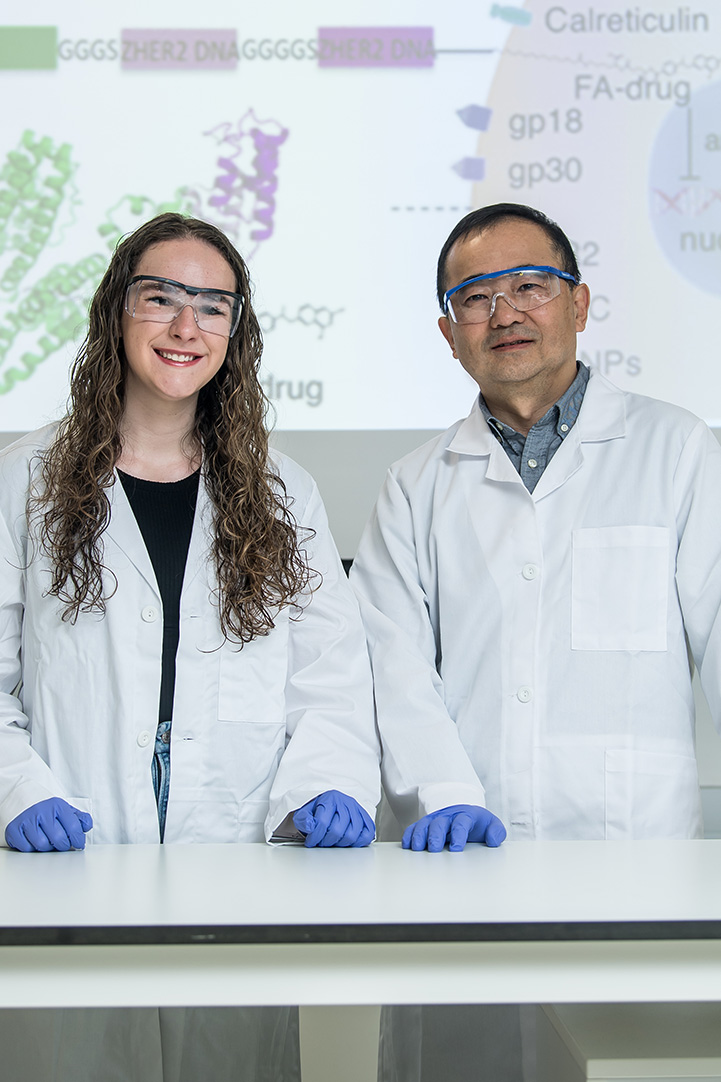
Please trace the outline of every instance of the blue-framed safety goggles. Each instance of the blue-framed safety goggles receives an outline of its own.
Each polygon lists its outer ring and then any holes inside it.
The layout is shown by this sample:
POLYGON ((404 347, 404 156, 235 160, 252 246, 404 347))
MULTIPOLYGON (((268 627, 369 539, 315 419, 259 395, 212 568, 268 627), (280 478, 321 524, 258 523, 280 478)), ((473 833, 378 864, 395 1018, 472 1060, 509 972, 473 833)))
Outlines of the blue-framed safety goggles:
POLYGON ((561 278, 577 286, 577 280, 573 275, 552 266, 527 265, 499 271, 471 278, 445 292, 443 299, 443 310, 456 324, 475 324, 484 322, 491 318, 495 310, 497 299, 502 296, 507 303, 517 311, 533 310, 549 302, 560 294, 561 278), (492 288, 482 285, 487 282, 493 282, 492 288))

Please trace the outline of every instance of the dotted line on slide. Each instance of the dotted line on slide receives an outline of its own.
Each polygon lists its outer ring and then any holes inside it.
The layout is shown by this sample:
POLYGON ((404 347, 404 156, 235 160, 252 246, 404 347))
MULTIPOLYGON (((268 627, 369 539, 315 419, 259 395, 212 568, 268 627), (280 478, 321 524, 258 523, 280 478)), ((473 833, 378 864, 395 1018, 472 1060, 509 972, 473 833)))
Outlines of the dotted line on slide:
POLYGON ((417 211, 424 212, 468 212, 475 208, 471 206, 460 206, 456 205, 446 206, 432 206, 428 205, 410 206, 404 206, 396 205, 389 208, 393 212, 413 212, 417 211))

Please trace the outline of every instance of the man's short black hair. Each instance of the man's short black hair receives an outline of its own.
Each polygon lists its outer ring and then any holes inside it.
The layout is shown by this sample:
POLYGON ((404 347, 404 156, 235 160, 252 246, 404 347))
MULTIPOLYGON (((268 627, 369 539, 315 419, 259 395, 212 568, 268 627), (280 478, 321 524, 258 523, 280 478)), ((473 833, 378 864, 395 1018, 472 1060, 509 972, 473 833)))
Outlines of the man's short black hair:
POLYGON ((443 299, 447 286, 445 280, 446 265, 449 252, 453 245, 460 239, 481 233, 504 220, 516 218, 528 220, 539 226, 545 232, 559 257, 559 268, 572 275, 579 282, 581 277, 576 257, 570 242, 559 226, 542 212, 529 206, 511 203, 499 203, 474 210, 465 216, 454 228, 444 244, 439 257, 437 271, 437 293, 439 304, 443 310, 443 299))

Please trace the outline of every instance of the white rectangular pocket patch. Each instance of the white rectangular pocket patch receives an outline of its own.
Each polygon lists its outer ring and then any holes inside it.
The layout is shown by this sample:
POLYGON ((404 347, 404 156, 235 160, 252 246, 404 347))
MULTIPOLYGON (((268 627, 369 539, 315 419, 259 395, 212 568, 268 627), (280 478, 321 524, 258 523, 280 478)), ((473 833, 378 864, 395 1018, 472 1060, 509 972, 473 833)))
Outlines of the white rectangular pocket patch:
POLYGON ((667 625, 669 574, 669 531, 667 527, 629 525, 623 526, 581 529, 573 532, 572 601, 571 646, 578 650, 640 651, 665 651, 667 647, 667 625))

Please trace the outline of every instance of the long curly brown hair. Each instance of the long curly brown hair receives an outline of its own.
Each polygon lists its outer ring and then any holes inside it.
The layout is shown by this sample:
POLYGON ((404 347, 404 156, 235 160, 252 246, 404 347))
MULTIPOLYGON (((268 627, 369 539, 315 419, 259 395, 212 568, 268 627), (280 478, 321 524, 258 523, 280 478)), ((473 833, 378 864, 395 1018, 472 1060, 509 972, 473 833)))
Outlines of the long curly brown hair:
POLYGON ((216 248, 232 268, 243 301, 240 327, 230 340, 223 366, 199 394, 191 443, 202 451, 202 476, 213 506, 214 522, 212 556, 216 569, 219 618, 224 637, 243 644, 271 631, 279 607, 299 605, 299 597, 313 588, 317 574, 310 569, 284 484, 269 462, 265 419, 268 403, 258 378, 262 348, 262 334, 252 307, 248 272, 242 258, 222 232, 207 222, 168 212, 150 220, 120 242, 90 305, 88 332, 72 368, 68 410, 50 447, 41 454, 41 481, 28 505, 29 518, 39 522, 40 546, 53 565, 49 593, 64 603, 63 618, 75 622, 80 612, 104 612, 107 600, 117 587, 112 574, 103 564, 102 535, 109 522, 110 508, 107 492, 115 482, 114 470, 122 449, 120 431, 124 408, 126 363, 122 344, 121 323, 126 288, 142 256, 151 247, 165 241, 192 238, 216 248))

